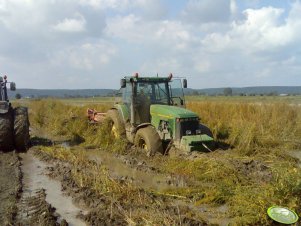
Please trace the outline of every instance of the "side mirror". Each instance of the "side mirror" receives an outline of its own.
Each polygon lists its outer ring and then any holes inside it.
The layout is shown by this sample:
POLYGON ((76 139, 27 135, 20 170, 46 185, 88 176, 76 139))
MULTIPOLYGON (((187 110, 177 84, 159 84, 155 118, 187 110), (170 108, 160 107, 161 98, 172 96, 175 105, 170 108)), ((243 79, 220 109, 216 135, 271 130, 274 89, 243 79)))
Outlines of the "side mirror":
POLYGON ((125 88, 126 86, 126 80, 125 79, 121 79, 120 82, 121 88, 125 88))
POLYGON ((13 82, 11 82, 10 85, 10 89, 11 91, 15 91, 16 89, 16 84, 13 82))
POLYGON ((184 79, 183 82, 183 88, 187 88, 187 79, 184 79))

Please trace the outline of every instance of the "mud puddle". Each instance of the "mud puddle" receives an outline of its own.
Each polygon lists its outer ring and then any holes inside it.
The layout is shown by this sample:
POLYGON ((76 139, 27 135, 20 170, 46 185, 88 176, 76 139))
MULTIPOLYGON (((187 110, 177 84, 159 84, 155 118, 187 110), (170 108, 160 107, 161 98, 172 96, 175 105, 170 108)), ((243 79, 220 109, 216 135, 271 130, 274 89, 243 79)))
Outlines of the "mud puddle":
POLYGON ((46 202, 56 209, 55 210, 58 215, 58 223, 63 219, 67 221, 69 225, 86 225, 83 221, 75 217, 79 214, 84 212, 72 203, 72 198, 63 195, 61 191, 61 183, 55 180, 50 179, 46 174, 45 176, 45 169, 50 165, 43 162, 36 158, 29 152, 28 153, 19 155, 22 159, 22 164, 21 168, 23 173, 23 191, 22 198, 29 198, 33 196, 41 190, 44 190, 46 195, 46 202))
POLYGON ((118 158, 112 153, 100 150, 90 150, 87 154, 88 159, 97 163, 105 165, 108 169, 112 177, 115 178, 127 181, 135 185, 135 186, 158 191, 158 192, 162 192, 167 189, 178 187, 187 187, 186 183, 184 179, 180 177, 172 177, 168 175, 161 174, 157 172, 150 170, 145 170, 146 166, 144 161, 139 161, 129 166, 125 164, 123 160, 118 158), (144 170, 139 170, 140 168, 144 168, 144 170))
POLYGON ((231 220, 230 218, 225 217, 225 213, 226 214, 228 210, 228 206, 227 205, 223 205, 218 207, 211 207, 208 205, 202 205, 198 207, 194 206, 194 207, 189 206, 193 209, 199 212, 202 217, 207 220, 210 225, 214 225, 227 226, 230 224, 231 220))
POLYGON ((230 218, 226 217, 227 211, 228 213, 229 208, 226 204, 219 206, 212 206, 207 204, 195 205, 193 203, 184 201, 185 200, 175 200, 174 203, 175 206, 186 206, 188 207, 195 212, 197 212, 202 218, 206 220, 206 222, 210 225, 228 226, 230 224, 231 220, 230 218))

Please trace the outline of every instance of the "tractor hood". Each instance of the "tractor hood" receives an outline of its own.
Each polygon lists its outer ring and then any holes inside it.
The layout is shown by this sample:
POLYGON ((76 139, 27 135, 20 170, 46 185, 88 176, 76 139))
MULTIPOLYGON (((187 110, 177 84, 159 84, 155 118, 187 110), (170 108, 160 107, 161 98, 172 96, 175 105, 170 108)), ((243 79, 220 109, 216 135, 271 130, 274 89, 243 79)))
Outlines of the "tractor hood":
POLYGON ((176 118, 190 118, 197 117, 199 116, 195 113, 189 110, 182 108, 174 106, 164 105, 151 105, 150 110, 151 115, 154 115, 169 119, 176 118))

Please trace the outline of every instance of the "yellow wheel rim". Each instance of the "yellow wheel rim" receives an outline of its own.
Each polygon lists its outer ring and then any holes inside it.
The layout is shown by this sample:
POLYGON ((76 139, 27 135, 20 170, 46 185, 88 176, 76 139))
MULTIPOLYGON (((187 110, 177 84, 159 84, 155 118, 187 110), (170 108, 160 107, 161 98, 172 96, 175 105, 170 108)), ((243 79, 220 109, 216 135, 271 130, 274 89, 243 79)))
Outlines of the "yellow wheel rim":
POLYGON ((146 151, 148 151, 148 148, 145 142, 142 138, 140 138, 139 145, 140 148, 146 151))
POLYGON ((113 125, 112 128, 111 133, 112 131, 112 135, 116 138, 119 138, 119 135, 117 129, 115 125, 113 125))
POLYGON ((142 149, 146 150, 147 152, 148 149, 146 144, 144 142, 142 145, 142 149))

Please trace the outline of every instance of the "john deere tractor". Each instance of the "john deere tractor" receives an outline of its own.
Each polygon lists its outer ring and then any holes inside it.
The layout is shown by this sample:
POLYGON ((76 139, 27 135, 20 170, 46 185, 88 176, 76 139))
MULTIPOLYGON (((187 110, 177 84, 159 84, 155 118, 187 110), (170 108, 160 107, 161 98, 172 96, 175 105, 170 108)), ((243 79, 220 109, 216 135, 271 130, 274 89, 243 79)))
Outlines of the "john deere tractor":
POLYGON ((0 151, 10 151, 15 149, 18 151, 24 151, 28 149, 29 143, 29 128, 28 111, 26 107, 20 107, 12 108, 11 104, 8 99, 7 86, 8 82, 12 91, 16 90, 16 86, 15 83, 7 81, 7 76, 1 77, 0 75, 0 151))
POLYGON ((187 88, 187 79, 173 79, 171 74, 167 77, 139 77, 137 73, 136 76, 121 78, 122 102, 115 105, 106 115, 111 123, 112 133, 117 137, 126 137, 130 142, 135 144, 139 148, 144 149, 148 155, 153 155, 157 152, 164 153, 168 152, 169 147, 173 146, 186 152, 202 150, 211 150, 213 143, 213 135, 209 128, 200 123, 200 119, 197 114, 185 108, 185 102, 183 88, 187 88))

